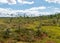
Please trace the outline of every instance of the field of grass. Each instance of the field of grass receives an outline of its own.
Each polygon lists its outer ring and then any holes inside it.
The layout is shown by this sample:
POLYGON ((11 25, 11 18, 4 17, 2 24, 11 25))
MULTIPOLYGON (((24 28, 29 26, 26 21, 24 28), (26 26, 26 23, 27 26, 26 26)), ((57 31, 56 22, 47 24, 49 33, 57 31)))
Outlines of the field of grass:
POLYGON ((60 18, 58 19, 54 17, 55 18, 48 18, 44 16, 45 17, 40 18, 42 17, 22 17, 8 18, 0 18, 0 43, 60 43, 60 18))

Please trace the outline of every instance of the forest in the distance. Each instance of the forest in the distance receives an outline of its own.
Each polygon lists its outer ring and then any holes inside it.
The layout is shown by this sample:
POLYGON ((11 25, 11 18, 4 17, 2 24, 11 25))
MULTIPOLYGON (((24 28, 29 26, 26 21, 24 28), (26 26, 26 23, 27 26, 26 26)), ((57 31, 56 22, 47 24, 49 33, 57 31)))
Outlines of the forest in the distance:
POLYGON ((27 17, 24 16, 23 18, 22 16, 18 17, 0 17, 0 43, 60 43, 60 13, 56 13, 58 14, 48 15, 44 16, 46 15, 42 16, 32 17, 25 16, 27 17))

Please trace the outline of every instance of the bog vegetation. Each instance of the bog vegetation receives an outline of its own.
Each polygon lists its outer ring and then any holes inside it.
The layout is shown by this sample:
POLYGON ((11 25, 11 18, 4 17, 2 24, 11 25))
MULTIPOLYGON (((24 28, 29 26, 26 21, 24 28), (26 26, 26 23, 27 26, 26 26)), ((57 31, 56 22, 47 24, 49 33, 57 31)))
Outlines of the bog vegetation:
POLYGON ((21 16, 19 17, 9 17, 3 18, 5 17, 0 18, 0 43, 60 43, 60 13, 53 15, 42 16, 34 17, 24 17, 26 16, 22 17, 21 16))

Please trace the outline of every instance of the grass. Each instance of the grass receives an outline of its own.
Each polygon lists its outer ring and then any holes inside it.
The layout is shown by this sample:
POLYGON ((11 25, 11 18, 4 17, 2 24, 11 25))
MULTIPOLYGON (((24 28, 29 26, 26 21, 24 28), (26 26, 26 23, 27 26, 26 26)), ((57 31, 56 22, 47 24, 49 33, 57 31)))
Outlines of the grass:
POLYGON ((54 40, 55 42, 56 43, 60 43, 59 39, 60 41, 60 27, 56 26, 43 26, 42 28, 42 32, 43 31, 47 32, 48 35, 50 40, 54 40))
MULTIPOLYGON (((13 19, 12 22, 10 22, 10 24, 9 23, 6 23, 6 21, 9 21, 9 19, 5 18, 2 19, 2 18, 0 19, 0 26, 2 24, 8 27, 7 28, 10 28, 13 31, 18 28, 17 27, 16 28, 12 26, 15 25, 18 26, 19 22, 21 22, 21 25, 22 27, 25 27, 29 29, 33 29, 36 30, 36 27, 42 22, 42 23, 47 23, 47 22, 49 23, 49 22, 52 22, 52 19, 43 20, 40 22, 40 19, 36 20, 33 21, 33 19, 31 19, 30 20, 26 18, 25 20, 24 18, 22 19, 21 17, 20 19, 16 19, 16 18, 13 19), (27 22, 29 22, 27 23, 27 22), (21 20, 20 19, 21 19, 21 20), (19 21, 20 20, 20 21, 19 21), (51 21, 50 20, 51 20, 51 21), (13 27, 13 28, 12 27, 13 27)), ((41 32, 44 32, 47 33, 48 36, 43 38, 43 39, 37 39, 36 42, 31 42, 31 43, 49 43, 50 42, 50 43, 60 43, 60 27, 56 25, 55 26, 41 26, 40 30, 41 29, 41 32)), ((29 42, 17 42, 17 43, 29 43, 29 42)), ((4 27, 4 26, 1 26, 4 27)), ((1 28, 1 27, 0 27, 1 28)))

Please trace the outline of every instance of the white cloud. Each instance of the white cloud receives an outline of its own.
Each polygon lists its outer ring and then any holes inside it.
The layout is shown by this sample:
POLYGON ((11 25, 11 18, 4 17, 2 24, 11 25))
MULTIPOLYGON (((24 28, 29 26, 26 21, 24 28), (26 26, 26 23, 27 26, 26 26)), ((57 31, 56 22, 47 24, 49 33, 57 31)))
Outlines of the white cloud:
POLYGON ((34 2, 35 1, 28 2, 30 1, 22 0, 18 0, 19 3, 24 4, 33 4, 34 2))
POLYGON ((13 14, 13 18, 14 16, 18 16, 19 13, 20 15, 26 14, 27 16, 31 16, 32 15, 32 16, 39 16, 39 15, 49 15, 49 14, 53 14, 57 12, 59 13, 60 12, 60 8, 52 8, 51 10, 48 11, 44 11, 44 9, 49 9, 49 7, 46 7, 44 8, 44 7, 42 8, 42 6, 39 7, 34 7, 29 9, 25 9, 25 10, 12 10, 13 9, 7 8, 6 10, 5 8, 0 8, 0 18, 2 15, 3 17, 6 16, 6 17, 11 17, 11 14, 13 14), (43 11, 40 11, 40 10, 43 10, 43 11), (34 9, 33 8, 34 8, 34 9), (36 8, 36 9, 35 8, 36 8), (41 8, 42 8, 42 9, 41 8), (40 9, 40 10, 39 10, 40 9), (52 11, 51 11, 52 10, 52 11))
POLYGON ((16 4, 16 0, 7 0, 8 2, 8 4, 16 4))
POLYGON ((34 16, 38 16, 43 13, 39 13, 41 12, 37 10, 43 10, 47 8, 44 6, 40 6, 38 7, 33 7, 29 9, 24 10, 27 15, 31 14, 30 15, 32 14, 34 16))
POLYGON ((11 17, 11 14, 14 14, 13 18, 15 15, 16 17, 16 13, 13 12, 15 11, 9 8, 5 9, 6 8, 0 8, 0 17, 11 17))
POLYGON ((54 8, 54 12, 59 13, 60 13, 60 8, 54 8))
POLYGON ((0 0, 0 3, 6 3, 10 5, 12 4, 16 4, 17 2, 18 1, 19 2, 17 3, 24 4, 33 4, 34 2, 35 1, 30 1, 32 2, 25 0, 19 0, 15 1, 17 0, 0 0))
MULTIPOLYGON (((27 16, 31 16, 32 15, 32 16, 39 16, 41 14, 43 15, 43 14, 49 14, 44 12, 40 12, 40 11, 38 11, 38 9, 35 9, 35 10, 31 8, 30 9, 25 9, 25 10, 13 10, 9 8, 8 9, 0 8, 0 14, 5 15, 6 16, 8 14, 8 17, 11 16, 12 13, 14 16, 18 16, 18 14, 26 14, 27 16), (31 10, 30 9, 31 9, 31 10)), ((39 7, 36 7, 39 8, 39 7)), ((2 16, 0 15, 0 16, 2 16)))
POLYGON ((44 6, 40 6, 38 7, 33 7, 29 9, 26 10, 43 10, 47 8, 44 6))
POLYGON ((52 3, 56 3, 60 4, 60 0, 44 0, 47 2, 52 3))
POLYGON ((16 4, 16 0, 0 0, 0 3, 4 3, 11 4, 16 4))
POLYGON ((0 0, 0 3, 8 3, 7 0, 0 0))

